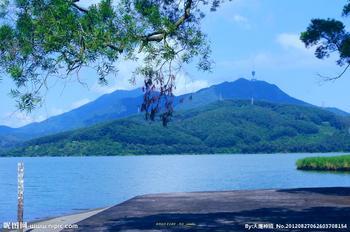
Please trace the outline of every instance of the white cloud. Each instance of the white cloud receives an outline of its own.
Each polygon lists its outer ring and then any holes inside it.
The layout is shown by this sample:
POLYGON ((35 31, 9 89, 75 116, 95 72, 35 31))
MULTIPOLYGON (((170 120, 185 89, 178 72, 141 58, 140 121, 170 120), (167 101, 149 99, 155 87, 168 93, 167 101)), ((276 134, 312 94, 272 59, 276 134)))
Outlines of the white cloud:
POLYGON ((16 112, 7 112, 3 118, 1 118, 0 123, 1 121, 1 125, 6 125, 12 127, 20 127, 30 123, 35 122, 41 121, 45 119, 45 117, 41 116, 28 114, 24 112, 18 111, 14 111, 16 112))
MULTIPOLYGON (((126 70, 118 73, 118 75, 107 85, 100 85, 97 83, 93 85, 92 90, 98 93, 105 94, 113 92, 117 90, 129 90, 134 89, 138 87, 143 87, 143 80, 140 76, 136 79, 136 83, 130 83, 131 72, 133 69, 128 72, 126 70)), ((187 93, 196 91, 202 88, 210 86, 206 80, 193 80, 187 75, 183 72, 177 73, 175 84, 176 87, 174 91, 174 95, 179 95, 187 93)))
POLYGON ((143 82, 142 78, 139 78, 135 79, 136 83, 131 83, 130 81, 133 75, 134 70, 135 71, 139 64, 139 62, 143 59, 143 54, 140 54, 139 59, 140 61, 121 60, 116 65, 118 71, 115 75, 111 75, 107 77, 108 83, 107 85, 102 85, 97 82, 92 86, 91 90, 97 93, 101 94, 105 94, 113 92, 117 90, 127 90, 134 89, 138 87, 142 86, 143 82))
MULTIPOLYGON (((92 86, 91 90, 97 93, 101 94, 105 94, 113 92, 117 90, 129 90, 137 88, 142 87, 144 83, 144 79, 141 77, 136 77, 135 82, 137 83, 131 83, 130 80, 132 77, 135 70, 139 65, 143 58, 143 54, 140 54, 139 61, 121 61, 115 66, 119 69, 115 76, 110 76, 108 79, 109 82, 108 85, 101 85, 97 82, 92 86)), ((193 80, 186 74, 182 71, 177 74, 176 79, 176 88, 174 91, 175 94, 178 95, 199 90, 200 89, 208 86, 208 82, 204 80, 193 80)))
POLYGON ((100 0, 82 0, 84 1, 80 1, 79 0, 78 5, 86 8, 90 6, 98 3, 102 1, 100 0))
POLYGON ((229 15, 224 15, 226 19, 230 22, 237 24, 247 29, 250 29, 251 27, 251 26, 248 19, 245 17, 239 14, 227 14, 229 15))
POLYGON ((71 104, 71 109, 74 109, 84 105, 90 102, 90 99, 86 98, 83 98, 83 99, 76 101, 71 104))
POLYGON ((305 47, 301 40, 300 41, 300 36, 296 34, 286 33, 282 33, 278 35, 277 36, 276 40, 283 48, 288 49, 296 49, 302 51, 308 51, 305 47))
POLYGON ((237 14, 232 17, 233 21, 237 22, 238 23, 247 23, 248 22, 247 18, 238 14, 237 14))
POLYGON ((83 99, 78 100, 70 104, 70 106, 65 108, 57 108, 55 107, 50 109, 45 118, 46 119, 50 117, 62 114, 72 110, 80 107, 90 102, 91 102, 91 100, 87 98, 83 98, 83 99))
POLYGON ((130 82, 131 74, 131 72, 129 75, 125 75, 119 74, 115 77, 109 79, 109 83, 106 85, 102 85, 96 82, 92 87, 91 90, 97 93, 102 94, 106 94, 111 93, 117 90, 129 90, 134 89, 141 86, 142 83, 140 78, 137 79, 137 83, 135 84, 130 82))
POLYGON ((229 68, 229 69, 242 71, 246 70, 250 70, 254 67, 257 69, 265 69, 274 71, 277 70, 294 70, 302 68, 308 68, 312 67, 316 70, 323 68, 327 66, 333 65, 334 60, 330 59, 326 61, 317 59, 314 55, 315 48, 307 49, 300 39, 298 34, 288 33, 281 33, 276 36, 276 43, 281 47, 280 51, 273 52, 269 51, 262 51, 255 54, 251 56, 238 59, 222 61, 217 63, 218 67, 229 68))
POLYGON ((257 68, 262 67, 266 68, 271 67, 275 67, 276 65, 276 60, 274 56, 271 53, 267 52, 260 52, 256 54, 255 55, 239 59, 227 60, 217 62, 217 67, 220 68, 230 69, 232 70, 249 71, 253 69, 255 67, 257 68))
POLYGON ((52 107, 46 115, 45 119, 49 118, 50 117, 62 114, 66 112, 67 111, 61 108, 54 107, 53 109, 52 107))
POLYGON ((311 68, 315 70, 319 70, 321 68, 330 67, 334 66, 334 61, 330 60, 320 60, 315 57, 312 52, 307 52, 297 49, 290 52, 270 52, 266 51, 260 52, 255 55, 247 57, 243 57, 239 59, 225 60, 217 62, 217 67, 236 71, 245 73, 254 68, 257 70, 269 70, 273 72, 279 70, 290 71, 290 70, 294 71, 299 70, 305 68, 311 68))
POLYGON ((209 86, 209 83, 205 80, 194 80, 184 73, 179 73, 176 77, 176 88, 174 92, 175 95, 181 95, 187 93, 194 92, 201 89, 209 86))
POLYGON ((50 117, 56 116, 72 110, 86 104, 91 101, 89 100, 91 99, 85 98, 79 100, 72 103, 69 107, 65 108, 60 108, 54 107, 48 110, 44 113, 37 114, 31 113, 33 114, 28 114, 24 112, 19 111, 11 112, 6 113, 4 117, 0 119, 0 125, 6 125, 12 127, 19 127, 35 122, 40 122, 45 120, 50 117))

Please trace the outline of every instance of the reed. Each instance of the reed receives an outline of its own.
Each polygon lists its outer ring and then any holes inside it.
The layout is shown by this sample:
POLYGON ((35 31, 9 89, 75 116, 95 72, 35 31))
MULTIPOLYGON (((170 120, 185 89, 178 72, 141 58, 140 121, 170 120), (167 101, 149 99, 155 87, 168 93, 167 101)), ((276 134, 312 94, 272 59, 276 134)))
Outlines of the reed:
POLYGON ((318 170, 339 171, 350 171, 350 155, 341 155, 343 156, 323 157, 309 157, 297 160, 296 164, 298 169, 303 170, 318 170))

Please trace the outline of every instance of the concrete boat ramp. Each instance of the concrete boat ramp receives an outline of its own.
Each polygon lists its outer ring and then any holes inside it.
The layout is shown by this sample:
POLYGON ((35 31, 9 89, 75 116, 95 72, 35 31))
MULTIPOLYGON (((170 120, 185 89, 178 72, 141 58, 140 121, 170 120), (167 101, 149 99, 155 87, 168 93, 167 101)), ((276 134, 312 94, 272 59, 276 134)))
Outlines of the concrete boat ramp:
POLYGON ((77 223, 79 229, 67 229, 62 231, 112 231, 141 232, 150 231, 154 232, 191 231, 297 231, 350 231, 350 188, 307 188, 303 189, 265 190, 210 192, 177 193, 144 195, 133 198, 125 202, 102 211, 77 223))

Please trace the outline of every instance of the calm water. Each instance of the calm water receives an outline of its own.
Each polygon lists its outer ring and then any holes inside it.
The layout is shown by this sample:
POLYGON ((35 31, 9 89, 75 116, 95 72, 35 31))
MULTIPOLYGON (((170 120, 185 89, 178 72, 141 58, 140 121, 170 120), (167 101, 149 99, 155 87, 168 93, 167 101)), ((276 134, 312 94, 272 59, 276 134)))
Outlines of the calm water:
POLYGON ((164 156, 97 157, 55 158, 0 158, 0 222, 16 220, 17 180, 16 174, 17 168, 17 162, 21 160, 25 161, 25 219, 30 220, 78 212, 85 209, 108 206, 119 203, 137 195, 151 193, 192 191, 281 188, 335 186, 350 186, 350 174, 337 174, 299 171, 295 169, 295 161, 299 158, 310 156, 320 156, 320 154, 277 154, 273 155, 212 155, 188 156, 184 155, 164 156))

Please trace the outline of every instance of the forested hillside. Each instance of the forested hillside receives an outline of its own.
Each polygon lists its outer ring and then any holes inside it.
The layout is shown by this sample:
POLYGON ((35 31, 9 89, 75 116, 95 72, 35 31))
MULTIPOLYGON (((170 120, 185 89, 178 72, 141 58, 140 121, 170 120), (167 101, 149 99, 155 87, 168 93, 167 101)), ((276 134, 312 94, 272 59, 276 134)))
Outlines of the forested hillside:
POLYGON ((23 146, 14 149, 3 155, 14 156, 89 156, 143 154, 209 153, 265 153, 288 152, 319 152, 350 151, 350 137, 348 130, 350 123, 349 118, 339 116, 324 110, 311 107, 288 105, 283 105, 261 102, 251 105, 249 101, 220 101, 200 108, 179 112, 173 119, 169 126, 165 128, 159 123, 146 121, 140 116, 136 116, 98 125, 91 127, 40 138, 28 142, 23 146))

